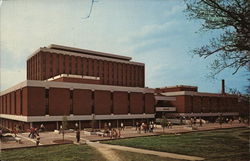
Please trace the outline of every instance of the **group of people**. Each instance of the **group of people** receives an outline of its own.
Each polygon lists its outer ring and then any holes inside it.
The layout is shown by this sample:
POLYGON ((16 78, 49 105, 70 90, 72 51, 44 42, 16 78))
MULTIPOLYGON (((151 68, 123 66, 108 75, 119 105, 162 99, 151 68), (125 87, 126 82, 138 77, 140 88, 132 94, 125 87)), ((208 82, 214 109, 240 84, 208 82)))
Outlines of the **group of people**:
POLYGON ((142 122, 143 123, 136 122, 136 131, 139 133, 141 133, 141 131, 144 131, 144 133, 150 132, 154 132, 153 131, 156 126, 154 123, 155 122, 150 122, 149 124, 142 122))
POLYGON ((38 128, 31 127, 29 130, 30 132, 31 133, 27 136, 33 139, 37 137, 38 136, 39 136, 38 128))

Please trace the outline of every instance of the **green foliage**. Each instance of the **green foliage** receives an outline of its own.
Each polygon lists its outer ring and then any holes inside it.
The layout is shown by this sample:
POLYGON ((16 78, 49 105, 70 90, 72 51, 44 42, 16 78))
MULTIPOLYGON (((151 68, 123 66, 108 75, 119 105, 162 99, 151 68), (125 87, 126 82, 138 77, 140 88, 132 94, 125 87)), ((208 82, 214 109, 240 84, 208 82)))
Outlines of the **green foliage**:
POLYGON ((220 30, 221 34, 211 39, 209 44, 203 45, 202 47, 194 49, 193 53, 202 57, 206 58, 212 55, 216 55, 216 59, 214 61, 211 65, 211 76, 215 77, 214 76, 219 73, 226 68, 231 68, 235 69, 234 74, 241 68, 247 68, 250 72, 250 15, 250 0, 185 0, 187 6, 186 11, 187 14, 190 19, 195 19, 202 20, 203 24, 201 29, 204 31, 213 31, 220 30))
POLYGON ((62 129, 62 135, 64 141, 64 137, 65 131, 66 130, 68 125, 68 121, 67 116, 63 116, 62 119, 62 127, 61 131, 62 129))
POLYGON ((66 130, 68 125, 68 121, 67 116, 63 116, 62 121, 62 129, 65 130, 66 130))
POLYGON ((161 120, 161 125, 163 129, 163 132, 166 127, 167 127, 168 121, 166 117, 167 116, 163 116, 161 120))

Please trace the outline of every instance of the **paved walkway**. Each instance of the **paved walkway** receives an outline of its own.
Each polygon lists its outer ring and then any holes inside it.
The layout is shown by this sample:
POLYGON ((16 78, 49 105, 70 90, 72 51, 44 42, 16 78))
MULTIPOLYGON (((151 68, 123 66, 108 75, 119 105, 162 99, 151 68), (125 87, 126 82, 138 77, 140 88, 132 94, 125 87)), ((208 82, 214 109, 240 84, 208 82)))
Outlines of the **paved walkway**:
MULTIPOLYGON (((198 160, 202 160, 206 159, 204 158, 193 156, 184 155, 171 153, 166 152, 162 152, 150 150, 135 148, 122 146, 116 145, 103 144, 96 142, 87 142, 87 144, 100 150, 101 153, 103 153, 102 150, 108 151, 106 150, 111 149, 115 149, 119 150, 132 152, 137 153, 141 153, 145 154, 156 155, 160 157, 164 157, 177 159, 186 160, 194 161, 198 160)), ((114 160, 119 161, 116 159, 112 159, 112 157, 110 161, 114 160)), ((108 153, 104 152, 104 157, 106 153, 107 154, 108 153)), ((113 155, 116 157, 117 157, 114 153, 113 155)))
MULTIPOLYGON (((110 137, 103 137, 95 135, 86 135, 82 130, 81 135, 81 141, 86 143, 91 146, 97 149, 101 153, 102 153, 105 158, 110 161, 116 160, 117 161, 122 161, 113 149, 128 151, 137 153, 141 153, 155 155, 162 157, 189 160, 204 160, 204 158, 194 156, 190 156, 170 153, 141 149, 126 147, 115 145, 102 144, 98 142, 94 142, 92 141, 110 140, 110 137)), ((220 129, 230 128, 243 127, 249 127, 245 124, 240 124, 236 123, 232 124, 223 124, 222 127, 216 123, 214 124, 206 124, 201 127, 198 126, 198 130, 194 130, 186 125, 173 126, 173 128, 169 129, 165 129, 165 131, 163 134, 162 128, 159 127, 154 130, 154 133, 147 133, 141 132, 140 134, 134 129, 136 128, 129 127, 122 131, 122 138, 127 138, 143 136, 149 136, 165 134, 188 133, 186 132, 202 131, 220 129)), ((26 147, 35 146, 36 144, 35 140, 28 137, 29 133, 22 133, 17 135, 22 139, 22 145, 14 141, 10 141, 2 142, 1 143, 0 149, 9 149, 13 148, 26 147)), ((53 140, 58 140, 62 139, 62 135, 54 132, 41 132, 40 135, 40 146, 47 145, 51 145, 56 144, 53 140)), ((68 140, 76 141, 76 136, 75 132, 65 133, 65 139, 68 140)))

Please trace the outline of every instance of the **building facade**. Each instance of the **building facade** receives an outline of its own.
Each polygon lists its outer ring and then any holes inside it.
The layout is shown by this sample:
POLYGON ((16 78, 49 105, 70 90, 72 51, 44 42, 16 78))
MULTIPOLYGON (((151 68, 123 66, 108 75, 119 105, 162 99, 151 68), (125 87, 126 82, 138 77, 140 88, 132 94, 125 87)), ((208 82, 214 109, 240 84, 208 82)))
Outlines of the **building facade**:
POLYGON ((50 45, 49 47, 45 47, 41 48, 36 51, 28 58, 27 63, 27 80, 46 80, 58 76, 62 74, 66 74, 82 76, 88 76, 95 77, 99 79, 99 84, 108 85, 122 86, 139 87, 144 87, 145 71, 143 63, 135 62, 131 61, 132 58, 118 55, 93 51, 82 49, 68 47, 57 45, 50 45))
POLYGON ((17 85, 2 92, 0 100, 1 122, 2 126, 7 128, 12 129, 18 126, 25 130, 31 127, 38 127, 43 123, 48 130, 59 129, 63 116, 67 116, 69 123, 69 127, 73 128, 75 123, 79 124, 81 128, 90 127, 94 121, 95 127, 103 127, 104 123, 111 122, 113 127, 117 127, 122 122, 126 125, 133 125, 137 121, 148 121, 154 119, 155 110, 154 89, 144 88, 144 63, 132 62, 130 57, 116 55, 62 46, 56 45, 51 45, 48 47, 40 48, 27 59, 27 80, 17 85))
POLYGON ((221 115, 228 117, 237 117, 241 115, 249 114, 249 101, 243 101, 236 95, 230 95, 225 93, 224 89, 224 80, 221 93, 206 93, 198 92, 198 87, 192 86, 182 86, 166 87, 153 89, 149 88, 145 88, 145 64, 131 61, 131 58, 123 56, 75 48, 57 45, 49 45, 51 46, 41 48, 34 52, 27 60, 27 80, 1 92, 0 103, 0 114, 1 126, 8 129, 13 129, 17 126, 24 131, 32 127, 39 127, 42 123, 49 130, 59 129, 63 117, 67 116, 69 128, 74 128, 75 123, 78 123, 80 128, 89 128, 93 126, 97 128, 102 128, 104 124, 110 122, 113 127, 118 127, 122 121, 126 125, 134 126, 136 122, 148 122, 164 116, 177 118, 184 117, 192 117, 215 118, 221 115))
POLYGON ((210 93, 198 92, 198 87, 194 86, 184 86, 184 85, 168 87, 158 88, 154 92, 165 97, 169 99, 165 101, 157 101, 156 108, 157 113, 158 117, 162 117, 163 114, 169 117, 195 117, 212 118, 216 118, 221 115, 227 117, 239 117, 241 114, 249 112, 249 103, 245 102, 239 101, 239 97, 236 95, 226 94, 224 91, 224 83, 222 83, 222 93, 210 93))

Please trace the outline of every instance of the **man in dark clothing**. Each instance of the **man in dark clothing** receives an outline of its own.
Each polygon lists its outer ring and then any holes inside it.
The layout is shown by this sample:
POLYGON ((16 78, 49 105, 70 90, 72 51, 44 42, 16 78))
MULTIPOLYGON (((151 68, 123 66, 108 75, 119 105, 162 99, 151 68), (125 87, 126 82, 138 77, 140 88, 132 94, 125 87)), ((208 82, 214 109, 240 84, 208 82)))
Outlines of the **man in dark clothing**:
POLYGON ((77 130, 76 135, 77 143, 79 143, 80 139, 80 130, 77 130))

